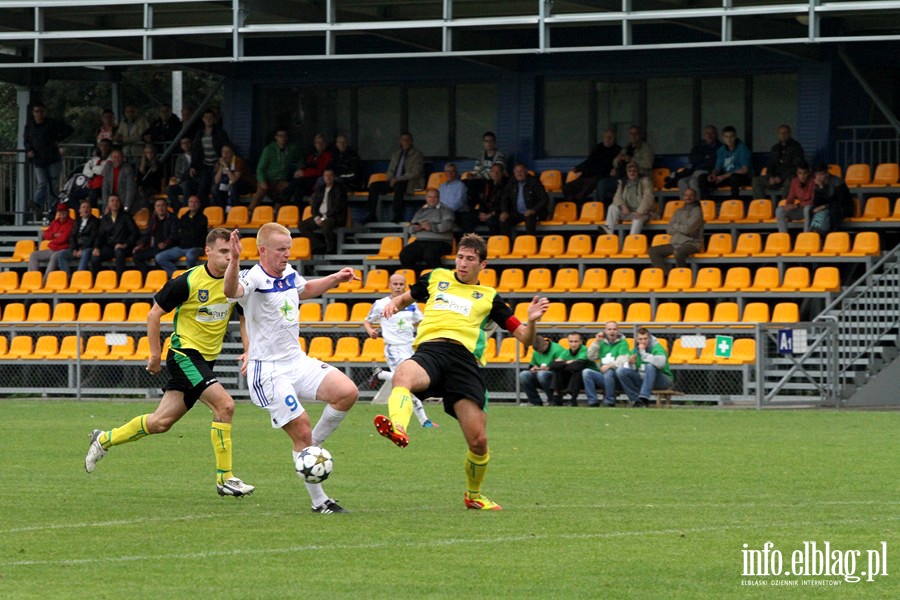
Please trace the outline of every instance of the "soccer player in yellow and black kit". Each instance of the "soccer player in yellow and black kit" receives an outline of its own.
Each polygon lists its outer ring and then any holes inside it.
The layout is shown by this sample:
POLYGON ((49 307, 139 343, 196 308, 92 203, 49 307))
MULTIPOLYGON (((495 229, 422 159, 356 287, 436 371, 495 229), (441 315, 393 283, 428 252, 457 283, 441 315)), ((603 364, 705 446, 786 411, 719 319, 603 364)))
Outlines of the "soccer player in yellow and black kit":
POLYGON ((455 260, 456 270, 436 269, 424 276, 409 290, 386 305, 382 314, 386 319, 415 301, 425 302, 424 317, 418 329, 413 356, 400 364, 393 377, 393 390, 389 400, 389 417, 377 415, 374 422, 377 432, 402 448, 409 444, 406 431, 413 409, 411 393, 421 397, 442 397, 445 412, 458 420, 468 446, 465 465, 467 484, 464 500, 467 509, 486 510, 501 510, 501 506, 480 493, 489 460, 485 408, 487 403, 486 390, 481 374, 487 337, 484 329, 491 319, 528 347, 534 340, 537 322, 546 311, 550 302, 545 298, 534 297, 528 309, 528 323, 522 324, 495 289, 478 284, 480 271, 486 267, 487 250, 484 240, 476 234, 467 234, 460 240, 455 260))
POLYGON ((161 371, 160 326, 161 317, 174 309, 174 330, 166 363, 171 378, 164 388, 164 395, 155 412, 138 416, 121 426, 108 431, 93 430, 84 466, 88 473, 93 472, 97 462, 106 455, 110 447, 136 441, 148 435, 164 433, 191 409, 198 399, 213 411, 211 435, 217 470, 217 493, 222 496, 244 496, 252 493, 255 488, 234 476, 232 469, 232 448, 231 435, 234 401, 211 371, 220 352, 234 304, 229 302, 224 295, 224 273, 231 259, 229 242, 231 233, 221 227, 210 231, 207 237, 205 251, 208 261, 169 281, 156 295, 147 319, 150 350, 147 371, 154 375, 161 371))

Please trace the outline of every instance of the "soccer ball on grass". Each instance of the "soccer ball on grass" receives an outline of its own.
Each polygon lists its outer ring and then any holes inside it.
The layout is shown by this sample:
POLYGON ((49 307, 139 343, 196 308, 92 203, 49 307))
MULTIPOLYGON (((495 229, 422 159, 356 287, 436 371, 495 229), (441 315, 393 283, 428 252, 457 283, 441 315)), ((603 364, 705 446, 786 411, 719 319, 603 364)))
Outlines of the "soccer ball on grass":
POLYGON ((310 446, 303 449, 295 462, 295 468, 298 476, 308 483, 319 483, 328 478, 332 471, 334 464, 331 454, 323 448, 315 446, 310 446))

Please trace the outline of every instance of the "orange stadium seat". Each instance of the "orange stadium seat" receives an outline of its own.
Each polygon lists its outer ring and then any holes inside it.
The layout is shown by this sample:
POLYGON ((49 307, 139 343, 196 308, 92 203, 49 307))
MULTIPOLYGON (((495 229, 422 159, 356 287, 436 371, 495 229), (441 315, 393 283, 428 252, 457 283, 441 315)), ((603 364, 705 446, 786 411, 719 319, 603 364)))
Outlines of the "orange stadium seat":
POLYGON ((852 164, 847 167, 844 183, 849 187, 859 187, 870 183, 871 179, 871 171, 868 164, 852 164))
POLYGON ((347 322, 342 326, 349 327, 359 327, 368 315, 372 306, 371 302, 360 301, 353 304, 350 308, 350 315, 347 322))
POLYGON ((839 292, 841 289, 840 274, 837 267, 827 266, 816 268, 812 283, 804 291, 815 292, 839 292))
POLYGON ((93 278, 90 271, 74 271, 69 281, 68 287, 63 290, 59 290, 57 294, 73 294, 90 293, 93 287, 93 278))
POLYGON ((714 201, 710 200, 701 200, 700 203, 704 221, 708 224, 716 220, 716 206, 714 201))
POLYGON ((52 271, 46 275, 46 279, 41 290, 43 293, 55 293, 61 290, 65 290, 68 286, 68 275, 62 271, 52 271))
POLYGON ((525 284, 520 290, 522 292, 532 293, 533 292, 542 292, 552 286, 552 272, 546 268, 532 268, 529 272, 525 284))
MULTIPOLYGON (((274 214, 273 207, 269 205, 261 205, 255 207, 249 221, 248 227, 254 228, 258 228, 267 223, 274 222, 274 214)), ((231 215, 229 211, 229 218, 231 215)))
POLYGON ((589 235, 581 234, 570 235, 565 253, 561 254, 558 258, 580 258, 591 254, 593 246, 593 243, 589 235))
POLYGON ((124 322, 127 318, 127 313, 125 305, 123 302, 108 302, 104 307, 101 321, 106 322, 124 322))
POLYGON ((1 358, 5 360, 16 360, 25 359, 31 355, 33 351, 33 342, 31 337, 27 335, 15 335, 10 341, 8 350, 6 352, 1 358))
POLYGON ((681 322, 681 306, 676 302, 662 302, 657 307, 654 316, 654 323, 669 322, 681 322))
POLYGON ((209 228, 222 227, 225 222, 225 215, 223 207, 217 206, 208 206, 203 209, 203 213, 207 218, 209 228))
POLYGON ((105 336, 101 335, 91 335, 88 339, 81 357, 84 360, 97 360, 106 356, 109 352, 109 347, 105 340, 105 336))
POLYGON ((579 273, 577 268, 561 268, 556 273, 552 287, 543 291, 550 293, 563 293, 579 291, 579 273))
POLYGON ((135 348, 135 342, 133 336, 125 336, 125 343, 112 345, 110 346, 109 353, 101 358, 103 360, 134 360, 135 348))
POLYGON ((31 253, 35 251, 36 247, 35 240, 18 240, 15 245, 11 256, 7 258, 0 258, 0 263, 7 263, 28 262, 31 253))
POLYGON ((305 302, 300 304, 298 317, 301 326, 319 324, 322 320, 322 304, 313 302, 305 302))
POLYGON ((510 252, 510 241, 508 236, 502 235, 492 235, 487 240, 487 259, 498 259, 507 256, 510 252))
POLYGON ((150 216, 150 212, 148 208, 142 208, 133 213, 133 219, 137 227, 142 231, 146 229, 149 223, 150 216))
POLYGON ((665 201, 662 215, 660 219, 655 219, 650 221, 651 223, 660 224, 664 224, 669 222, 676 211, 684 205, 684 201, 676 199, 665 201))
POLYGON ((523 348, 518 342, 516 338, 511 336, 503 337, 503 339, 492 362, 505 363, 514 363, 518 357, 521 363, 522 356, 517 356, 517 348, 520 352, 523 348))
POLYGON ((730 267, 726 273, 725 280, 720 288, 714 291, 723 292, 741 292, 751 285, 751 275, 748 267, 730 267))
POLYGON ((794 323, 799 322, 799 308, 796 302, 783 302, 776 304, 772 312, 771 318, 771 322, 776 323, 794 323))
POLYGON ((625 292, 630 291, 635 287, 636 281, 635 269, 625 267, 615 269, 611 276, 607 291, 614 292, 625 292))
POLYGON ((780 286, 780 274, 777 267, 759 267, 755 273, 752 285, 742 290, 749 292, 768 292, 780 286))
POLYGON ((290 260, 307 260, 312 257, 310 239, 305 237, 292 238, 291 247, 289 257, 290 260))
POLYGON ((351 360, 359 355, 360 351, 360 342, 358 338, 350 336, 346 336, 338 339, 334 352, 331 358, 331 361, 336 362, 343 362, 351 360))
POLYGON ((735 302, 721 302, 716 305, 710 322, 713 324, 719 323, 740 322, 740 313, 738 304, 735 302))
POLYGON ((565 252, 565 239, 560 235, 548 235, 543 237, 540 244, 540 248, 538 252, 531 257, 533 258, 538 258, 555 259, 565 252))
POLYGON ((731 257, 749 257, 758 255, 762 250, 762 238, 759 233, 752 232, 748 233, 741 233, 738 237, 735 247, 732 253, 727 256, 731 257))
POLYGON ((43 274, 39 271, 27 271, 23 273, 17 289, 6 292, 9 294, 29 294, 39 292, 43 284, 43 274))
POLYGON ((389 275, 387 270, 383 269, 372 269, 366 275, 364 285, 358 289, 352 291, 354 293, 388 293, 389 289, 389 275))
MULTIPOLYGON (((567 311, 565 303, 561 302, 550 302, 547 310, 541 319, 542 322, 567 322, 567 311)), ((525 310, 523 314, 524 318, 519 319, 523 322, 527 322, 527 310, 531 302, 524 302, 517 306, 517 310, 520 306, 524 305, 525 310)))
POLYGON ((537 240, 535 236, 525 234, 527 235, 520 235, 516 237, 510 252, 505 258, 532 258, 537 252, 537 240))
POLYGON ((328 362, 331 358, 333 354, 333 342, 331 338, 326 336, 315 336, 310 341, 309 349, 307 353, 310 356, 324 362, 328 362))
POLYGON ((770 233, 766 238, 766 242, 763 251, 756 254, 757 257, 778 257, 791 250, 791 241, 788 233, 775 232, 777 233, 770 233))
POLYGON ((652 322, 652 314, 650 302, 632 302, 629 306, 623 322, 634 324, 644 324, 652 322))
POLYGON ((348 320, 349 312, 348 305, 343 302, 333 302, 325 305, 322 321, 328 323, 343 323, 348 320))
POLYGON ((710 308, 708 302, 690 302, 685 308, 684 313, 682 316, 682 322, 686 324, 694 324, 696 325, 709 323, 710 319, 710 308))
POLYGON ((608 286, 608 276, 605 269, 597 267, 593 267, 585 270, 578 292, 596 292, 606 290, 608 286))
POLYGON ((247 227, 249 222, 248 206, 238 206, 233 206, 226 216, 223 227, 227 229, 232 229, 236 228, 247 227))
POLYGON ((240 239, 241 251, 240 256, 240 260, 247 260, 254 261, 259 260, 259 254, 256 237, 245 237, 240 239))
POLYGON ((49 303, 43 302, 34 302, 28 308, 27 313, 26 322, 46 322, 50 321, 51 313, 51 309, 49 303))
POLYGON ((764 302, 752 302, 745 305, 742 317, 741 322, 746 323, 765 323, 769 322, 769 306, 764 302))
POLYGON ((74 303, 68 302, 58 302, 53 308, 52 314, 50 321, 54 323, 65 323, 70 324, 76 322, 76 311, 74 303))
POLYGON ((165 285, 168 280, 168 275, 163 269, 155 269, 148 272, 143 285, 140 289, 134 290, 135 293, 146 294, 154 294, 160 290, 165 285))
POLYGON ((770 290, 774 292, 797 292, 802 291, 809 287, 810 283, 810 275, 808 267, 802 266, 796 266, 787 268, 784 274, 782 284, 770 290))
POLYGON ((740 222, 744 217, 744 203, 740 200, 725 200, 721 204, 717 218, 708 223, 731 223, 740 222))
POLYGON ((900 166, 896 163, 882 163, 877 165, 871 181, 867 186, 870 187, 886 187, 897 186, 900 178, 900 166))
POLYGON ((739 338, 734 341, 730 358, 718 357, 714 357, 715 364, 731 365, 754 364, 756 359, 756 341, 751 338, 739 338))
POLYGON ((821 245, 821 238, 819 233, 815 232, 803 232, 798 234, 794 244, 793 250, 783 253, 782 256, 789 257, 803 257, 816 254, 820 251, 821 245))
POLYGON ((665 167, 653 168, 651 175, 654 189, 656 191, 664 189, 666 180, 671 173, 670 169, 665 167))
POLYGON ((582 323, 588 326, 592 326, 596 325, 595 318, 596 310, 593 302, 575 302, 571 308, 568 317, 568 321, 571 323, 582 323))
POLYGON ((692 363, 697 357, 697 349, 684 347, 681 338, 677 338, 672 347, 672 351, 668 359, 668 362, 673 365, 688 364, 692 363))
POLYGON ((19 281, 19 274, 15 271, 2 271, 0 274, 0 293, 4 293, 18 289, 19 281))
POLYGON ((717 267, 705 267, 698 270, 695 281, 693 286, 684 289, 685 292, 698 292, 703 293, 718 290, 722 285, 722 278, 721 269, 717 267))
POLYGON ((827 234, 820 250, 812 254, 814 256, 842 256, 851 251, 850 233, 839 231, 835 231, 827 234))
POLYGON ((115 291, 118 293, 124 293, 135 292, 143 287, 143 273, 139 270, 132 269, 123 272, 115 291))
POLYGON ((618 236, 606 234, 598 236, 595 242, 594 249, 587 257, 590 258, 606 258, 618 253, 619 247, 619 241, 618 236))
POLYGON ((128 309, 126 320, 127 322, 146 323, 149 312, 151 308, 151 304, 148 302, 134 302, 128 309))
POLYGON ((359 354, 356 358, 350 360, 354 362, 382 362, 384 359, 384 341, 382 337, 376 338, 366 338, 363 342, 362 348, 359 354))
POLYGON ((298 226, 300 214, 299 213, 299 207, 295 205, 284 205, 279 208, 277 215, 276 222, 290 229, 294 229, 298 226))
POLYGON ((715 258, 730 255, 733 249, 733 240, 730 233, 717 233, 711 235, 708 240, 704 251, 693 255, 696 258, 715 258))
POLYGON ((869 222, 878 221, 890 217, 890 203, 887 197, 879 196, 874 196, 866 199, 862 215, 858 217, 852 217, 845 220, 850 222, 869 222))
POLYGON ((59 351, 59 341, 55 335, 44 335, 37 338, 33 351, 30 355, 21 357, 25 359, 41 360, 46 359, 56 359, 59 351))
POLYGON ((79 307, 78 312, 77 321, 80 323, 84 323, 99 322, 101 317, 101 308, 99 303, 95 302, 86 302, 79 307))
POLYGON ((497 279, 497 274, 495 269, 491 268, 484 268, 479 274, 479 284, 484 286, 491 287, 496 289, 497 279))
POLYGON ((645 293, 650 293, 659 291, 663 289, 665 285, 665 274, 663 270, 658 268, 644 268, 641 272, 637 285, 630 291, 645 293))
POLYGON ((671 243, 671 234, 661 233, 653 236, 651 244, 651 247, 657 246, 666 245, 671 243))
POLYGON ((605 216, 605 208, 603 202, 590 201, 585 203, 582 207, 579 218, 575 223, 580 224, 600 224, 604 222, 605 216))
POLYGON ((665 292, 679 292, 689 288, 693 285, 693 271, 689 268, 674 268, 669 271, 665 286, 658 291, 665 292))
POLYGON ((501 271, 499 282, 496 289, 499 293, 515 292, 521 289, 524 285, 525 280, 523 270, 519 268, 508 268, 501 271))
POLYGON ((598 324, 604 324, 610 321, 622 322, 624 318, 624 310, 622 304, 618 302, 604 302, 599 307, 596 320, 598 324))
POLYGON ((745 217, 737 222, 742 223, 759 223, 772 222, 774 219, 774 213, 771 200, 766 198, 752 200, 747 207, 747 213, 745 217))
POLYGON ((895 203, 893 213, 889 216, 882 218, 881 221, 885 221, 894 222, 900 221, 900 198, 899 196, 895 203))
POLYGON ((880 235, 876 232, 861 232, 856 234, 851 251, 845 254, 845 256, 878 256, 881 254, 880 235))
POLYGON ((630 235, 625 236, 622 246, 621 251, 611 256, 613 258, 632 258, 647 257, 648 253, 647 249, 648 243, 646 235, 642 234, 630 235))
POLYGON ((545 190, 549 193, 557 193, 562 191, 562 173, 558 170, 547 170, 542 172, 541 173, 539 179, 545 190))
POLYGON ((553 212, 549 220, 542 221, 541 225, 565 225, 573 222, 577 220, 577 206, 574 202, 564 201, 555 203, 553 212))
POLYGON ((113 292, 117 289, 117 275, 115 271, 109 270, 104 270, 98 272, 92 288, 88 292, 92 294, 99 294, 113 292))
POLYGON ((84 350, 84 340, 82 337, 74 335, 68 335, 63 337, 56 359, 60 360, 75 361, 84 350))

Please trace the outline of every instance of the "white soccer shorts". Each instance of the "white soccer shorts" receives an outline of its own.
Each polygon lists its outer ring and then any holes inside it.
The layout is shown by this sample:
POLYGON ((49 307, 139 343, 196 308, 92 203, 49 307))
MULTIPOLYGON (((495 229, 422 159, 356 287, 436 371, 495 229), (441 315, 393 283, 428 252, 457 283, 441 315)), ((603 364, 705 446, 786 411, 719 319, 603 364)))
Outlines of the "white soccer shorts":
POLYGON ((411 344, 390 344, 385 346, 385 357, 387 364, 391 371, 395 371, 399 364, 412 356, 414 352, 411 344))
POLYGON ((319 386, 327 375, 334 367, 311 357, 304 356, 295 361, 250 361, 248 371, 248 383, 250 390, 250 396, 253 403, 269 412, 273 428, 280 428, 303 414, 305 410, 300 400, 315 400, 319 386))

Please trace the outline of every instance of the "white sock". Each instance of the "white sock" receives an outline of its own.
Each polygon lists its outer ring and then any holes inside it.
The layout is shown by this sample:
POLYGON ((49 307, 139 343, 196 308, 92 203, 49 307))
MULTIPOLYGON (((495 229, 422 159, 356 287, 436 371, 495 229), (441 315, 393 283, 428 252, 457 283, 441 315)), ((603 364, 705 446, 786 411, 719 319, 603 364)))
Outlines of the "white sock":
POLYGON ((428 418, 423 405, 420 399, 419 400, 416 396, 412 396, 413 406, 413 411, 420 424, 424 426, 425 422, 428 421, 428 418))
POLYGON ((329 404, 325 406, 321 416, 312 431, 312 444, 315 446, 321 446, 336 429, 347 415, 347 411, 340 411, 335 409, 329 404))
POLYGON ((391 381, 393 376, 393 372, 388 370, 382 370, 382 371, 378 373, 377 378, 382 381, 391 381))
MULTIPOLYGON (((312 484, 304 482, 311 499, 313 508, 319 506, 327 500, 328 498, 320 484, 312 484)), ((292 455, 295 463, 301 453, 300 451, 292 451, 292 455)))

